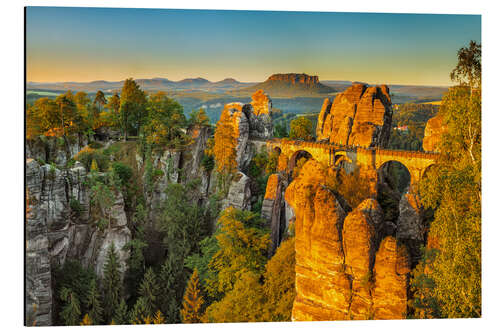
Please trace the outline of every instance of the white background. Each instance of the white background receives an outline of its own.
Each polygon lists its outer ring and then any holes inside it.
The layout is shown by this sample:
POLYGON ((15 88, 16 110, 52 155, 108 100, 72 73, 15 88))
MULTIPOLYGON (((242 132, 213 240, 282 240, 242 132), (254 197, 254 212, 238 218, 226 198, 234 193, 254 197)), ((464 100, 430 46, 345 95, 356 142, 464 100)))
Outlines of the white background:
POLYGON ((499 205, 500 141, 500 86, 498 89, 500 55, 499 50, 500 18, 498 1, 458 1, 422 0, 406 2, 402 0, 386 1, 381 0, 329 1, 310 0, 294 1, 245 0, 240 2, 218 0, 202 1, 100 0, 94 1, 47 0, 43 1, 2 1, 0 5, 1 44, 0 59, 1 68, 0 75, 1 94, 0 111, 0 208, 0 269, 0 322, 1 332, 10 332, 19 330, 68 332, 79 331, 105 332, 138 331, 200 332, 269 331, 286 330, 290 332, 306 331, 337 332, 440 332, 500 332, 500 296, 499 292, 500 278, 500 222, 497 209, 499 205), (24 243, 23 234, 24 208, 23 185, 24 163, 23 149, 24 71, 24 26, 23 7, 27 5, 52 6, 81 6, 161 8, 280 10, 311 11, 423 13, 482 14, 483 76, 483 281, 483 318, 462 320, 414 320, 302 323, 229 324, 122 326, 39 328, 23 328, 23 253, 24 243))

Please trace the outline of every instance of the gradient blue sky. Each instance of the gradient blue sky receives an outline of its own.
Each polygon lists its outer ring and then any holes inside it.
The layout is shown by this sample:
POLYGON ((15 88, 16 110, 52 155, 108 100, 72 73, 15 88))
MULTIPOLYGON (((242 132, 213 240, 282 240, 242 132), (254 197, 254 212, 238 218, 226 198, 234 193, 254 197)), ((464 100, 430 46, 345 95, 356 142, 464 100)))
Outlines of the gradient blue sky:
POLYGON ((262 81, 274 73, 302 72, 319 76, 321 80, 346 80, 398 84, 449 85, 449 73, 456 64, 456 51, 471 40, 481 41, 481 17, 477 15, 439 15, 303 12, 227 11, 147 9, 28 7, 26 17, 27 80, 42 82, 109 80, 121 80, 128 77, 141 78, 163 77, 174 80, 192 77, 202 77, 215 81, 230 77, 243 81, 262 81))

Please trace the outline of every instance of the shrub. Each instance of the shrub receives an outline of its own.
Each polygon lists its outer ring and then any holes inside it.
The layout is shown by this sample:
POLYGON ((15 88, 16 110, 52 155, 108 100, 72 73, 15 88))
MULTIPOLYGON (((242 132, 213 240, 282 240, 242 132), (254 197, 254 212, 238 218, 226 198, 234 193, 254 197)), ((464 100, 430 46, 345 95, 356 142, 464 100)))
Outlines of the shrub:
POLYGON ((83 210, 83 208, 81 204, 78 200, 73 197, 72 197, 69 202, 70 207, 73 212, 75 212, 77 216, 79 216, 83 210))
POLYGON ((201 161, 201 164, 204 169, 207 173, 209 173, 214 169, 215 165, 215 161, 213 156, 204 154, 201 161))
POLYGON ((95 160, 99 170, 103 171, 108 169, 109 160, 109 156, 104 154, 102 151, 94 149, 88 146, 83 148, 79 153, 75 155, 74 159, 80 162, 85 166, 87 170, 90 170, 92 166, 92 162, 95 160))
POLYGON ((113 170, 119 178, 122 185, 126 185, 130 180, 132 178, 133 174, 132 168, 125 164, 120 162, 114 162, 112 165, 113 170))
POLYGON ((89 145, 90 148, 95 149, 100 149, 104 146, 100 143, 95 141, 93 143, 92 141, 89 145))

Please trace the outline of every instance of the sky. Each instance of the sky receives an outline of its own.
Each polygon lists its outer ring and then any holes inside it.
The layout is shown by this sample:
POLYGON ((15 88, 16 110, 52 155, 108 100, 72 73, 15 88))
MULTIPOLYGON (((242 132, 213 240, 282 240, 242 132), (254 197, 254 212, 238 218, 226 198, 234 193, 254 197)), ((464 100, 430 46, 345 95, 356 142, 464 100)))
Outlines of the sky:
POLYGON ((129 77, 138 79, 160 77, 174 80, 202 77, 214 82, 230 77, 245 82, 261 82, 274 73, 305 73, 319 76, 319 80, 338 80, 361 81, 373 84, 451 85, 449 74, 457 62, 457 51, 471 40, 481 41, 481 17, 477 15, 395 14, 361 13, 189 10, 47 7, 28 7, 26 11, 26 62, 27 80, 37 82, 85 82, 97 80, 119 81, 129 77))

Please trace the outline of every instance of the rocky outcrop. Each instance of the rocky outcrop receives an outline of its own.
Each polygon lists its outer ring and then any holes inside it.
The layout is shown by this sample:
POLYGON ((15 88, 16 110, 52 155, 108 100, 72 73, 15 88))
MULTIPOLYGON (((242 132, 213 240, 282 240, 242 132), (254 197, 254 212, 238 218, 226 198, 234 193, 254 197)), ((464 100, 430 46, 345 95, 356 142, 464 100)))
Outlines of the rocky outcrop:
POLYGON ((423 149, 426 151, 440 151, 439 145, 440 146, 442 134, 446 132, 447 128, 443 121, 443 117, 440 115, 438 115, 428 120, 425 129, 423 143, 423 149))
POLYGON ((41 205, 39 204, 41 200, 43 175, 38 163, 32 159, 28 159, 26 163, 26 246, 25 280, 26 296, 25 302, 26 320, 26 325, 31 326, 46 326, 52 324, 52 303, 51 272, 49 250, 49 243, 47 235, 47 225, 44 212, 41 205))
POLYGON ((294 179, 285 192, 285 199, 293 209, 295 216, 296 275, 296 296, 293 307, 292 319, 296 321, 311 320, 327 320, 404 318, 406 311, 407 289, 409 262, 405 247, 390 236, 382 240, 384 233, 383 211, 375 199, 367 199, 348 214, 342 205, 340 197, 325 186, 328 173, 316 160, 310 160, 304 164, 298 177, 294 179), (391 300, 381 298, 384 293, 394 295, 395 303, 390 306, 385 305, 391 300))
POLYGON ((271 231, 271 240, 272 244, 269 253, 271 257, 274 254, 280 243, 284 237, 285 231, 288 226, 286 217, 284 197, 284 189, 286 186, 285 179, 279 173, 270 175, 266 186, 266 190, 262 206, 261 216, 267 221, 267 224, 271 231))
POLYGON ((333 102, 329 99, 325 99, 320 113, 318 119, 316 134, 318 141, 327 140, 331 143, 335 143, 345 145, 357 145, 365 147, 384 147, 388 144, 391 127, 392 117, 392 107, 390 95, 388 87, 384 85, 375 87, 369 87, 364 84, 354 84, 349 88, 336 96, 333 102))
POLYGON ((83 136, 79 138, 69 138, 65 140, 62 138, 41 136, 30 140, 26 139, 26 156, 45 163, 54 163, 59 166, 63 166, 87 144, 87 138, 83 136))
POLYGON ((84 167, 78 161, 72 169, 61 169, 47 164, 43 165, 32 159, 27 159, 26 166, 27 209, 26 244, 26 288, 27 292, 26 305, 27 318, 31 318, 27 324, 46 325, 51 325, 52 321, 51 315, 52 308, 51 273, 52 269, 61 266, 69 259, 79 260, 85 267, 91 267, 101 276, 108 248, 113 242, 118 252, 123 270, 129 253, 122 248, 130 239, 130 231, 127 226, 127 219, 124 209, 124 200, 121 193, 116 193, 116 201, 111 210, 111 224, 104 230, 99 230, 90 211, 90 194, 86 181, 87 175, 84 167))
POLYGON ((298 84, 314 85, 319 83, 319 77, 317 76, 312 76, 305 74, 287 73, 289 74, 274 74, 270 76, 267 80, 270 81, 282 81, 289 82, 293 84, 295 84, 300 83, 298 84))
POLYGON ((223 208, 230 206, 240 209, 245 210, 249 210, 251 205, 251 194, 250 185, 251 179, 242 172, 238 172, 233 178, 229 188, 228 195, 224 201, 223 208))
POLYGON ((249 120, 250 128, 250 137, 256 139, 268 139, 272 137, 273 132, 273 128, 271 116, 272 102, 268 95, 262 90, 257 90, 252 96, 252 100, 250 104, 253 108, 247 112, 247 116, 249 120))
MULTIPOLYGON (((231 133, 232 139, 232 144, 236 149, 236 160, 238 170, 242 171, 247 167, 253 155, 253 152, 249 144, 250 139, 266 140, 272 137, 272 120, 270 115, 270 111, 272 107, 272 103, 268 96, 260 90, 253 94, 251 104, 233 103, 226 104, 222 112, 221 117, 217 124, 217 126, 227 133, 231 133)), ((216 143, 217 144, 229 144, 227 143, 216 143)))
POLYGON ((401 319, 406 318, 408 296, 407 298, 408 281, 409 283, 408 275, 410 271, 410 266, 408 254, 405 246, 400 243, 393 237, 389 236, 382 241, 379 247, 376 257, 375 265, 373 270, 374 274, 374 286, 372 294, 373 308, 373 319, 401 319))

